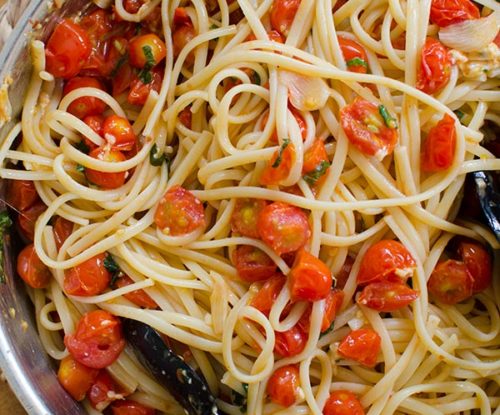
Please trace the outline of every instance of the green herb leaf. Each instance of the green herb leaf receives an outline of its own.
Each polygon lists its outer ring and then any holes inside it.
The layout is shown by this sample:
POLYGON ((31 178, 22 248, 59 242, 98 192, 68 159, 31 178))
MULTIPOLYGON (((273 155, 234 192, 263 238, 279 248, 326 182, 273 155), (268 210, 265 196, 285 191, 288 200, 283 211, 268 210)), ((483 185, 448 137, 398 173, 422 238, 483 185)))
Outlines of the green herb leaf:
POLYGON ((252 83, 256 85, 261 85, 261 78, 259 74, 255 71, 253 71, 253 73, 251 77, 252 83))
POLYGON ((368 67, 368 65, 366 61, 358 57, 351 59, 346 62, 347 67, 359 66, 368 67))
POLYGON ((213 30, 218 28, 219 27, 215 24, 212 24, 209 28, 209 30, 213 30))
POLYGON ((138 75, 139 79, 145 84, 148 84, 152 82, 152 77, 151 70, 156 64, 152 49, 150 46, 146 45, 142 47, 144 55, 146 59, 146 62, 143 68, 138 75))
POLYGON ((115 261, 111 254, 107 254, 104 260, 104 266, 108 272, 112 274, 111 280, 109 285, 112 287, 115 285, 116 281, 122 274, 121 270, 119 266, 115 261))
POLYGON ((117 74, 121 67, 126 63, 128 59, 128 55, 126 54, 120 57, 120 58, 113 69, 110 74, 111 78, 114 78, 117 74))
POLYGON ((454 112, 458 119, 459 119, 460 123, 464 125, 464 119, 466 115, 463 111, 459 110, 455 110, 454 112))
POLYGON ((138 75, 139 78, 143 84, 150 84, 152 81, 152 75, 149 69, 144 68, 144 69, 141 70, 138 75))
POLYGON ((333 320, 329 328, 320 334, 320 338, 325 335, 331 332, 332 330, 333 332, 334 326, 334 322, 333 320))
POLYGON ((89 147, 84 141, 81 141, 75 144, 75 148, 79 150, 81 152, 85 154, 87 154, 90 152, 90 148, 89 147))
POLYGON ((7 211, 0 212, 0 241, 2 242, 2 246, 0 246, 0 283, 5 283, 6 281, 3 266, 4 261, 3 242, 4 234, 7 230, 13 223, 9 216, 7 211))
POLYGON ((232 391, 232 396, 231 396, 233 404, 239 406, 242 413, 245 413, 247 410, 247 404, 248 384, 243 382, 242 386, 244 391, 243 395, 233 390, 232 391))
POLYGON ((392 128, 397 128, 397 124, 396 119, 391 116, 387 109, 382 105, 378 105, 379 113, 382 117, 387 127, 392 128))
POLYGON ((319 178, 323 176, 331 165, 328 161, 324 160, 319 164, 318 164, 314 170, 310 172, 303 176, 303 179, 311 186, 315 184, 319 178))
POLYGON ((278 155, 278 156, 272 165, 272 168, 278 168, 282 161, 283 152, 290 143, 290 139, 286 138, 287 139, 284 139, 282 144, 279 150, 278 155))
POLYGON ((83 173, 85 172, 85 167, 83 165, 77 164, 76 169, 78 172, 83 173))
POLYGON ((158 151, 157 145, 155 144, 151 147, 150 154, 150 164, 154 166, 160 166, 164 163, 167 158, 165 154, 160 154, 158 151))

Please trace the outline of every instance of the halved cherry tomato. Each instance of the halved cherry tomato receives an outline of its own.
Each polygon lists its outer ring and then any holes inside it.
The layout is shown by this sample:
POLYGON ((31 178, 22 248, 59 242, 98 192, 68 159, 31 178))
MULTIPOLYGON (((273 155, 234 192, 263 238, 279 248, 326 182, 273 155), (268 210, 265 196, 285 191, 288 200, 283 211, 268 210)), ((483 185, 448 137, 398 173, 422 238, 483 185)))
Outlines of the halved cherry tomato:
POLYGON ((270 15, 271 25, 273 29, 274 29, 286 37, 288 34, 296 14, 301 3, 301 0, 274 0, 271 10, 270 15))
POLYGON ((366 284, 371 282, 387 280, 394 282, 405 282, 408 277, 412 275, 416 266, 416 262, 407 249, 400 243, 394 240, 383 240, 374 244, 368 249, 363 257, 357 278, 358 284, 366 284))
POLYGON ((390 312, 398 310, 408 305, 415 300, 419 296, 419 292, 412 289, 405 284, 400 282, 381 281, 379 282, 372 282, 365 287, 357 301, 358 303, 378 311, 381 312, 390 312))
POLYGON ((96 378, 99 372, 98 370, 86 366, 80 363, 70 355, 60 361, 58 373, 58 380, 65 390, 77 401, 81 401, 84 399, 87 392, 96 378))
MULTIPOLYGON (((83 119, 84 123, 88 125, 95 133, 102 137, 103 135, 103 131, 104 117, 101 115, 91 115, 93 116, 88 116, 83 119)), ((98 147, 94 142, 90 140, 86 137, 82 139, 89 149, 92 150, 98 147)))
POLYGON ((101 412, 114 401, 115 401, 121 398, 117 391, 117 386, 113 379, 106 370, 100 370, 94 382, 87 393, 87 397, 92 407, 101 412))
POLYGON ((89 367, 97 369, 102 369, 110 365, 119 357, 125 346, 120 320, 116 317, 108 312, 103 310, 97 310, 85 314, 78 323, 75 333, 66 335, 64 339, 64 343, 71 354, 77 361, 89 367))
POLYGON ((137 402, 130 400, 120 400, 122 401, 117 401, 113 403, 111 407, 113 415, 155 415, 156 413, 155 409, 147 407, 137 402))
POLYGON ((32 288, 46 288, 50 282, 52 276, 47 266, 41 261, 36 252, 33 244, 28 244, 19 254, 17 260, 17 271, 20 277, 32 288))
POLYGON ((245 199, 237 199, 231 218, 231 227, 233 232, 241 233, 241 235, 253 238, 259 238, 258 226, 257 225, 258 218, 261 212, 268 204, 265 200, 244 198, 245 199))
POLYGON ((251 300, 250 305, 258 310, 267 316, 269 313, 277 297, 281 291, 283 287, 286 282, 286 277, 281 274, 279 274, 267 280, 257 293, 251 300))
MULTIPOLYGON (((289 109, 292 113, 299 127, 301 134, 303 140, 305 140, 307 136, 307 126, 305 121, 299 111, 293 107, 294 106, 289 105, 289 109)), ((264 128, 269 116, 269 111, 266 112, 261 121, 261 128, 264 128)), ((277 133, 278 132, 274 131, 269 140, 273 143, 278 143, 278 138, 277 133)))
POLYGON ((275 331, 275 344, 274 351, 282 357, 291 357, 301 353, 304 349, 307 342, 307 335, 297 325, 288 330, 284 332, 279 332, 275 331))
POLYGON ((142 5, 144 4, 144 0, 124 0, 123 3, 124 8, 128 13, 133 14, 137 13, 142 5))
POLYGON ((366 52, 364 48, 357 42, 348 38, 342 36, 338 36, 338 41, 348 70, 352 72, 360 73, 364 74, 368 72, 368 62, 366 52))
POLYGON ((150 83, 143 83, 141 79, 137 75, 133 78, 130 84, 130 90, 126 100, 133 105, 144 105, 151 91, 159 92, 161 88, 163 76, 163 69, 156 67, 151 71, 152 79, 150 83))
POLYGON ((58 216, 55 220, 54 226, 53 227, 53 231, 57 250, 59 250, 63 244, 73 231, 74 223, 67 220, 62 217, 58 216))
POLYGON ((490 286, 492 279, 492 263, 490 255, 483 245, 473 240, 464 240, 459 242, 458 251, 459 254, 466 267, 473 279, 473 293, 475 294, 484 290, 490 286))
POLYGON ((474 280, 465 263, 461 261, 451 260, 446 260, 437 264, 430 277, 427 283, 428 289, 432 296, 442 303, 452 305, 465 300, 473 295, 474 280))
MULTIPOLYGON (((196 35, 196 33, 192 22, 184 7, 179 7, 175 9, 173 21, 172 41, 173 45, 173 53, 176 58, 182 50, 196 35)), ((186 56, 186 64, 191 65, 194 61, 194 56, 192 51, 186 56)))
POLYGON ((300 373, 297 365, 288 365, 279 368, 273 372, 268 382, 266 389, 271 401, 282 406, 287 407, 291 406, 296 402, 298 395, 298 390, 300 386, 300 373))
POLYGON ((67 294, 79 296, 91 296, 101 294, 108 286, 111 279, 111 274, 104 265, 104 261, 106 257, 106 253, 102 253, 92 257, 78 265, 65 271, 64 280, 64 289, 67 294))
POLYGON ((341 342, 338 348, 338 353, 342 356, 348 359, 354 360, 368 367, 373 367, 376 363, 378 355, 381 349, 381 338, 373 329, 359 329, 351 331, 341 342))
POLYGON ((33 181, 25 180, 9 180, 7 183, 7 190, 6 201, 9 206, 19 211, 23 211, 27 209, 33 205, 40 200, 33 181))
POLYGON ((398 140, 398 133, 395 119, 390 116, 387 111, 382 105, 378 105, 360 98, 356 98, 353 103, 346 106, 340 110, 340 121, 348 139, 355 147, 366 155, 373 156, 381 160, 386 156, 392 153, 398 140))
POLYGON ((455 153, 456 139, 455 121, 450 115, 445 114, 443 118, 433 127, 430 130, 424 145, 421 161, 422 170, 426 172, 436 172, 445 170, 452 166, 455 153))
POLYGON ((149 33, 149 34, 137 36, 130 41, 129 46, 129 61, 132 66, 141 69, 147 67, 150 69, 154 67, 164 59, 166 55, 166 47, 164 42, 154 33, 149 33))
POLYGON ((417 83, 416 87, 423 92, 428 94, 432 94, 443 88, 449 81, 451 74, 451 58, 445 46, 440 42, 433 38, 427 38, 421 53, 421 62, 417 77, 417 83))
POLYGON ((332 281, 332 275, 330 270, 326 264, 318 258, 312 255, 302 248, 298 252, 293 266, 289 275, 289 281, 292 301, 317 301, 326 298, 331 291, 332 281))
POLYGON ((279 255, 296 251, 303 247, 311 235, 310 226, 306 214, 300 209, 282 202, 275 202, 263 208, 258 218, 257 224, 260 237, 267 244, 279 255))
POLYGON ((39 216, 48 208, 43 202, 39 201, 34 204, 28 208, 19 213, 18 220, 18 224, 20 229, 22 233, 28 240, 32 241, 34 240, 35 226, 39 216))
POLYGON ((264 252, 257 248, 247 245, 241 245, 236 248, 233 255, 233 261, 237 270, 239 277, 246 282, 253 282, 265 280, 271 277, 275 274, 277 267, 273 260, 264 252))
POLYGON ((192 193, 180 186, 174 186, 168 190, 160 201, 157 207, 154 220, 156 224, 165 234, 173 236, 179 236, 188 234, 205 226, 205 217, 203 205, 192 193))
POLYGON ((347 390, 336 390, 331 393, 323 409, 323 415, 364 415, 365 413, 362 406, 360 402, 357 398, 355 394, 347 390))
MULTIPOLYGON (((106 110, 106 104, 98 98, 87 96, 74 100, 68 107, 68 112, 83 120, 85 117, 93 115, 100 115, 106 110)), ((80 88, 91 87, 105 91, 103 84, 95 78, 89 77, 74 77, 67 82, 62 93, 65 95, 76 89, 80 88)))
MULTIPOLYGON (((121 186, 125 183, 128 172, 125 171, 121 172, 103 172, 95 170, 86 167, 85 172, 87 180, 91 183, 98 186, 103 189, 115 189, 121 186)), ((126 159, 125 155, 119 150, 110 149, 105 146, 96 148, 89 153, 90 157, 108 162, 118 162, 125 161, 126 159)))
POLYGON ((136 142, 136 136, 129 121, 125 118, 117 115, 111 115, 106 118, 103 125, 103 135, 106 140, 114 149, 122 151, 130 151, 134 146, 136 142))
MULTIPOLYGON (((344 295, 343 291, 336 289, 331 290, 325 300, 325 305, 321 328, 322 333, 328 330, 332 325, 341 306, 343 301, 344 295)), ((306 333, 310 332, 309 331, 310 325, 310 316, 312 309, 312 305, 310 305, 303 314, 301 318, 298 323, 299 327, 306 333)))
MULTIPOLYGON (((157 303, 142 289, 136 290, 124 295, 124 297, 133 303, 140 307, 147 309, 157 309, 158 307, 157 303)), ((128 275, 124 275, 116 280, 116 288, 121 288, 129 285, 135 283, 128 275)))
POLYGON ((436 24, 440 27, 444 27, 467 20, 479 19, 480 15, 479 9, 471 0, 432 0, 430 15, 430 19, 432 23, 436 24))
POLYGON ((76 76, 83 67, 91 52, 91 45, 90 40, 85 30, 75 23, 68 19, 64 19, 56 26, 45 47, 46 63, 46 70, 56 77, 68 79, 76 76))
POLYGON ((354 263, 354 259, 350 256, 348 255, 346 258, 344 263, 342 267, 338 273, 334 276, 336 281, 336 283, 335 287, 341 289, 343 289, 348 279, 354 263))
POLYGON ((329 161, 325 146, 323 140, 317 139, 308 150, 307 150, 304 155, 303 167, 302 171, 304 175, 317 169, 318 165, 325 161, 329 161))

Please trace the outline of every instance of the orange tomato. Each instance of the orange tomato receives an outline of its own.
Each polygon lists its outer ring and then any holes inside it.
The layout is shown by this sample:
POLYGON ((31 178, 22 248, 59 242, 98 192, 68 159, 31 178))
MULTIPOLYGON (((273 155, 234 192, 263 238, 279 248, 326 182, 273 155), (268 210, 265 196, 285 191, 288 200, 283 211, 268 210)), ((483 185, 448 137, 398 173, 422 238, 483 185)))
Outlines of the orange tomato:
POLYGON ((298 365, 286 365, 288 366, 283 366, 274 371, 269 380, 266 389, 271 401, 282 406, 287 407, 291 406, 296 402, 298 395, 298 390, 300 386, 300 375, 298 365))
POLYGON ((461 261, 451 260, 446 260, 437 264, 430 277, 427 283, 429 293, 437 300, 445 304, 452 305, 465 300, 473 295, 474 280, 465 263, 461 261))
POLYGON ((132 66, 141 69, 146 67, 150 69, 154 67, 164 59, 166 55, 166 47, 164 42, 154 33, 147 34, 138 36, 132 39, 129 44, 129 61, 132 66))
POLYGON ((390 312, 398 310, 408 305, 415 300, 419 296, 419 292, 412 289, 405 284, 400 282, 382 281, 369 283, 363 290, 360 296, 357 300, 358 304, 360 304, 381 312, 390 312))
POLYGON ((312 255, 302 248, 298 252, 293 266, 289 275, 289 282, 292 301, 317 301, 326 298, 331 291, 332 281, 332 275, 330 270, 326 264, 318 258, 312 255))
MULTIPOLYGON (((343 301, 344 295, 343 290, 335 289, 331 290, 325 300, 324 312, 321 327, 321 333, 328 331, 332 325, 341 306, 343 301)), ((312 305, 310 305, 303 314, 301 318, 298 323, 299 327, 306 333, 310 332, 309 331, 310 325, 310 316, 312 309, 312 305)))
MULTIPOLYGON (((85 172, 87 180, 91 183, 98 186, 103 189, 115 189, 122 186, 126 182, 127 173, 126 171, 122 172, 103 172, 95 170, 86 167, 85 172)), ((125 161, 126 157, 121 151, 107 148, 106 146, 96 148, 89 153, 90 157, 108 162, 118 162, 125 161)))
POLYGON ((365 413, 361 404, 354 394, 347 390, 336 390, 331 393, 327 401, 323 410, 323 415, 364 415, 365 413))
POLYGON ((90 368, 78 362, 70 355, 61 360, 57 376, 60 383, 67 392, 77 401, 81 401, 84 399, 87 392, 99 373, 97 369, 90 368))
POLYGON ((259 238, 258 226, 257 225, 258 218, 261 212, 267 205, 267 201, 260 199, 254 199, 244 198, 242 199, 237 199, 231 218, 231 225, 232 231, 251 238, 259 238))
POLYGON ((68 295, 83 296, 92 296, 100 294, 108 287, 111 279, 111 274, 104 265, 106 255, 105 253, 101 253, 87 260, 76 266, 65 271, 64 280, 64 290, 68 295))
POLYGON ((455 121, 450 115, 445 114, 443 118, 430 130, 424 145, 421 161, 422 170, 426 172, 436 172, 445 170, 451 167, 454 158, 456 143, 456 138, 455 121))
POLYGON ((325 146, 323 140, 317 138, 314 142, 310 148, 305 152, 304 157, 302 173, 306 174, 315 170, 321 162, 325 161, 329 161, 325 146))
POLYGON ((361 73, 368 73, 368 62, 366 52, 364 48, 357 42, 348 38, 342 36, 338 36, 338 41, 348 70, 352 72, 361 73))
POLYGON ((116 115, 111 115, 104 120, 103 127, 103 135, 106 140, 114 149, 122 151, 130 151, 135 146, 137 138, 130 123, 126 118, 116 115))
POLYGON ((285 141, 281 146, 281 147, 273 156, 262 172, 260 179, 260 183, 263 185, 274 185, 278 184, 283 180, 287 178, 291 168, 294 163, 296 158, 295 147, 289 141, 285 141))
POLYGON ((417 83, 416 87, 423 92, 429 94, 433 94, 443 88, 449 81, 451 74, 451 59, 445 46, 440 42, 433 38, 427 38, 427 39, 421 52, 421 59, 420 68, 417 75, 417 83))
POLYGON ((378 355, 381 349, 381 338, 373 329, 359 329, 351 331, 340 343, 338 349, 338 353, 342 356, 348 359, 354 360, 368 367, 373 367, 376 363, 378 355))
POLYGON ((279 32, 281 34, 286 37, 287 36, 292 24, 301 2, 301 0, 275 0, 271 8, 270 19, 272 28, 279 32))
POLYGON ((20 277, 32 288, 46 288, 49 284, 52 276, 47 266, 41 261, 36 252, 33 244, 28 244, 19 254, 17 260, 17 271, 20 277))
MULTIPOLYGON (((299 111, 294 108, 293 106, 289 105, 289 109, 294 117, 299 127, 301 134, 303 140, 305 140, 307 136, 307 126, 305 121, 299 111)), ((269 111, 266 112, 261 121, 261 129, 264 128, 269 116, 269 111)), ((274 131, 269 140, 273 143, 278 143, 278 138, 277 133, 278 132, 274 131)))
MULTIPOLYGON (((142 308, 147 309, 157 309, 158 307, 157 303, 142 289, 136 290, 124 295, 124 297, 133 303, 142 308)), ((129 285, 135 282, 128 276, 124 275, 117 279, 116 284, 116 288, 121 288, 129 285)))
POLYGON ((251 300, 250 305, 266 315, 268 315, 277 297, 281 291, 283 287, 286 282, 286 277, 281 274, 277 274, 271 278, 266 281, 257 293, 251 300))

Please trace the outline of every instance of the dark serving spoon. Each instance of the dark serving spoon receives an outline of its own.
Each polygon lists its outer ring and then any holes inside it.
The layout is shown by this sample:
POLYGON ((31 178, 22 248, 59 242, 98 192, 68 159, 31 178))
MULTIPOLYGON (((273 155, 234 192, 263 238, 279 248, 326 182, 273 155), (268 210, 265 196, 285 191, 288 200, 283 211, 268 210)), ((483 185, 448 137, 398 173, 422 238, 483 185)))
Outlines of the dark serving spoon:
POLYGON ((495 235, 498 241, 500 241, 500 192, 494 177, 491 173, 484 171, 479 171, 470 173, 473 178, 475 187, 478 197, 480 206, 486 223, 495 235))

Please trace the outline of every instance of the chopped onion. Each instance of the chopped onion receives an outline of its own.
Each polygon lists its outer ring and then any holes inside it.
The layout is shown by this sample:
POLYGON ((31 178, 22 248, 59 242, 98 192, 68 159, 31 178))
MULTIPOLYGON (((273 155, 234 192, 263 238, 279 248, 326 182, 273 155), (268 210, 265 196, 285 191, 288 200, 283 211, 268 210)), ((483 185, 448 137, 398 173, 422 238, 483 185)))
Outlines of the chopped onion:
POLYGON ((303 76, 293 72, 282 70, 280 73, 280 81, 287 86, 289 93, 289 98, 292 105, 297 109, 301 111, 311 111, 320 109, 325 105, 329 96, 329 87, 323 79, 316 77, 303 76))
POLYGON ((499 29, 499 20, 500 14, 495 12, 486 17, 472 20, 468 20, 445 27, 440 29, 439 33, 439 37, 442 43, 453 49, 466 52, 479 51, 488 46, 495 38, 499 29))

